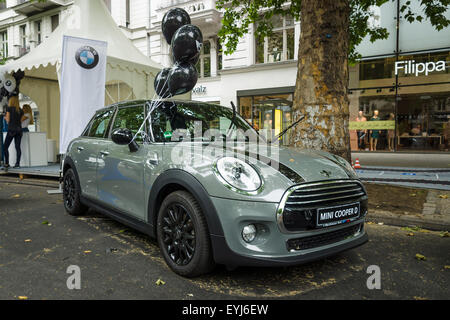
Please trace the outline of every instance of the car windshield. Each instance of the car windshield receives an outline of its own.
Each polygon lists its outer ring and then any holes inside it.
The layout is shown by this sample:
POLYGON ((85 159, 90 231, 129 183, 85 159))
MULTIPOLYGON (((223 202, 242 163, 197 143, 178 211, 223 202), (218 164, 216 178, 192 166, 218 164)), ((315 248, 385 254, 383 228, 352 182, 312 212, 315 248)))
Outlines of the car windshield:
POLYGON ((257 131, 247 122, 230 108, 225 107, 215 104, 190 102, 186 103, 180 102, 164 102, 164 104, 158 107, 152 114, 152 126, 155 140, 160 142, 163 141, 180 141, 181 136, 184 141, 187 137, 194 141, 216 141, 219 139, 250 141, 257 141, 258 137, 257 131))

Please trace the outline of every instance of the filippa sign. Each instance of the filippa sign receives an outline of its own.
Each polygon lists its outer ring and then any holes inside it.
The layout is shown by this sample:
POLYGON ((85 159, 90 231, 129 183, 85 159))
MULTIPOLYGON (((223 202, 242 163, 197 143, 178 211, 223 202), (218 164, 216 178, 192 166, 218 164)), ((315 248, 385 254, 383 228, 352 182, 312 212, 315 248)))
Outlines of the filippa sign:
POLYGON ((413 74, 416 76, 423 75, 428 76, 432 72, 445 71, 446 67, 446 61, 431 62, 421 63, 416 63, 415 60, 410 60, 406 61, 399 61, 395 63, 395 75, 399 75, 402 70, 406 76, 408 74, 413 74))

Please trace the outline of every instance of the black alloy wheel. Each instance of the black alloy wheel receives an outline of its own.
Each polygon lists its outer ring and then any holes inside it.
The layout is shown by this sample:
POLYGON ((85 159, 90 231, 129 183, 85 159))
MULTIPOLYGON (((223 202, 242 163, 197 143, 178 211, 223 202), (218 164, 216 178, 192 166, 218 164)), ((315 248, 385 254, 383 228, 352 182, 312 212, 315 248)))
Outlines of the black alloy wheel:
POLYGON ((165 245, 168 254, 174 263, 180 266, 185 266, 191 261, 194 254, 196 245, 195 240, 195 229, 189 213, 183 205, 179 203, 173 203, 167 207, 163 214, 162 222, 163 242, 165 245))
POLYGON ((185 191, 177 191, 168 195, 163 201, 159 210, 157 218, 157 238, 160 249, 167 264, 173 271, 180 275, 187 277, 195 277, 210 272, 214 267, 214 263, 212 255, 211 242, 206 219, 199 205, 194 197, 189 193, 185 191))
POLYGON ((80 198, 81 190, 76 177, 74 170, 70 168, 64 173, 63 184, 63 200, 65 209, 69 214, 74 216, 78 216, 82 214, 88 210, 88 208, 82 204, 80 198))
POLYGON ((63 195, 64 193, 64 204, 67 209, 71 210, 75 204, 75 196, 76 190, 75 183, 75 177, 72 175, 66 175, 64 178, 63 195))

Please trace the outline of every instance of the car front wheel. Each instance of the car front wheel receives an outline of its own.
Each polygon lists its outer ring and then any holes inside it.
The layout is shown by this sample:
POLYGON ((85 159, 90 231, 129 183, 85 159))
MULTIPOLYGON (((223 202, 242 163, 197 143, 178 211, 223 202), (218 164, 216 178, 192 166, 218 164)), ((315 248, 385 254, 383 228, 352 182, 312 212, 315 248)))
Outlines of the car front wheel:
POLYGON ((71 167, 64 173, 63 184, 63 200, 65 209, 70 215, 77 216, 81 215, 86 212, 88 208, 81 203, 80 198, 81 192, 80 187, 76 178, 75 173, 71 167))
POLYGON ((212 256, 210 239, 206 220, 196 200, 190 193, 183 191, 176 191, 165 198, 161 206, 157 219, 157 240, 165 260, 172 270, 180 275, 187 277, 193 277, 210 272, 214 266, 212 256))

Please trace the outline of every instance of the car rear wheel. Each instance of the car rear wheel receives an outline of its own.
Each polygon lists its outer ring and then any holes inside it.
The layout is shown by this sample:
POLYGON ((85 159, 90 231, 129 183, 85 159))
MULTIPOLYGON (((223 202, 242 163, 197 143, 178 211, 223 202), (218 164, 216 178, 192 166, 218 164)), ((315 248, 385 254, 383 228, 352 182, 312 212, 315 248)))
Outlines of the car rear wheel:
POLYGON ((166 262, 173 271, 180 275, 187 277, 193 277, 210 272, 214 268, 210 239, 206 220, 197 202, 193 196, 187 192, 183 191, 178 191, 171 194, 165 198, 160 208, 157 220, 157 240, 166 262))
POLYGON ((80 200, 81 190, 77 180, 74 172, 72 168, 70 168, 64 173, 63 184, 63 200, 65 209, 70 215, 77 216, 81 215, 86 212, 88 208, 82 204, 80 200))

